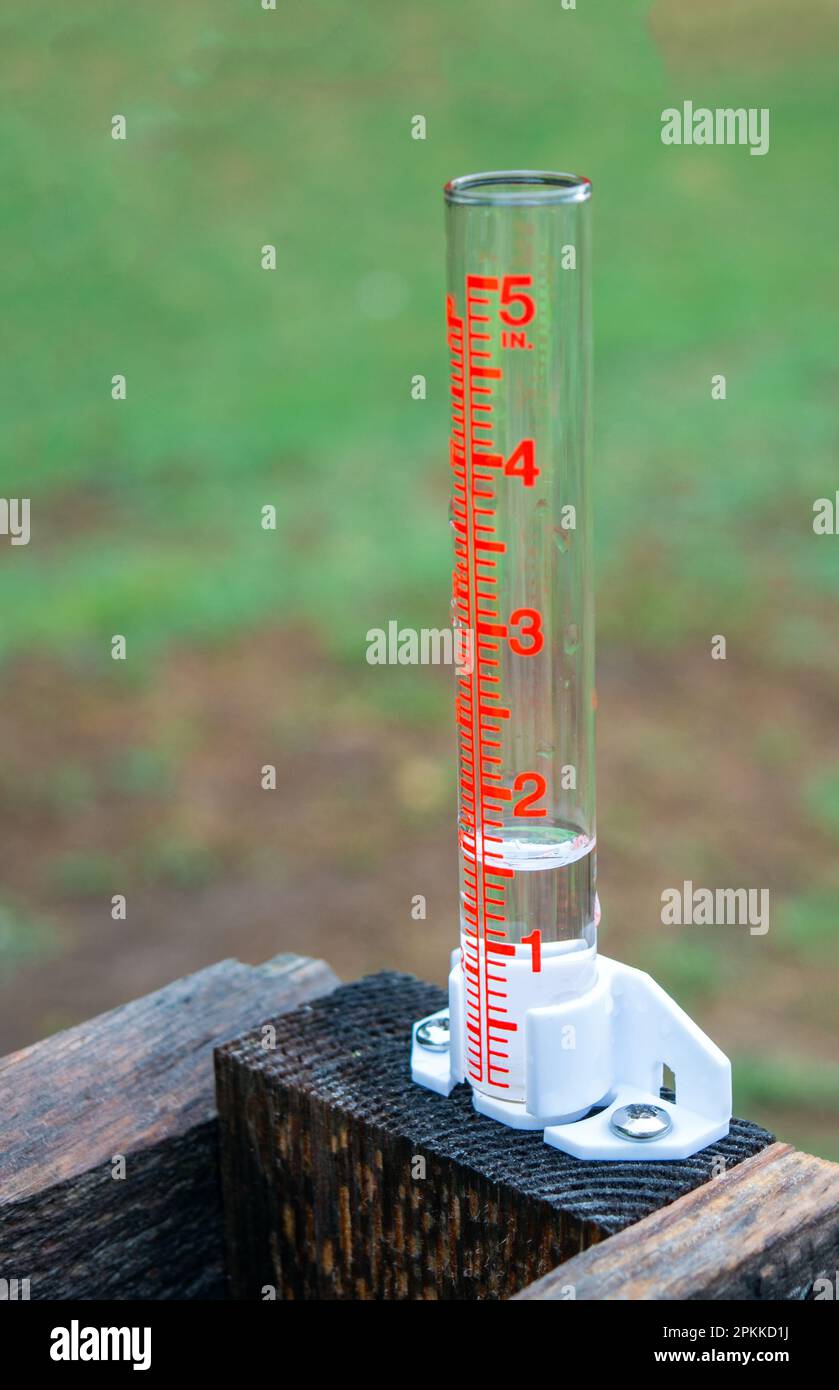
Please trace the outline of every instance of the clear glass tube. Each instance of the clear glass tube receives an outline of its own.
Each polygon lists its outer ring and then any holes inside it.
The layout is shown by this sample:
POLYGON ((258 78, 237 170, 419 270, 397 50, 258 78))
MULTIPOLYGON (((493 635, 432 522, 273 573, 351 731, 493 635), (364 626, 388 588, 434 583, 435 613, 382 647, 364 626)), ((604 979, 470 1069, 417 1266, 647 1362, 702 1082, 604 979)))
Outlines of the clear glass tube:
POLYGON ((459 817, 462 940, 477 963, 486 951, 555 952, 592 947, 596 940, 594 733, 594 644, 589 461, 591 373, 590 286, 590 183, 572 175, 519 171, 466 176, 446 185, 448 276, 447 325, 452 364, 452 525, 454 537, 453 609, 455 626, 469 631, 471 658, 456 673, 460 764, 459 817))

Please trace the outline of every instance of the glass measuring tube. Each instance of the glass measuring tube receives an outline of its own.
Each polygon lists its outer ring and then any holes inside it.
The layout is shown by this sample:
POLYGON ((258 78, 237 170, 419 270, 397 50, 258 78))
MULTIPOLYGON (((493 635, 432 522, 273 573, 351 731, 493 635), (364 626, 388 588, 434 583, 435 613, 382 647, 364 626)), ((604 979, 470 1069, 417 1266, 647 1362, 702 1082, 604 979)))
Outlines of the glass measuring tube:
POLYGON ((547 958, 596 945, 593 592, 590 492, 590 183, 573 175, 517 171, 471 175, 451 181, 445 188, 448 262, 447 328, 452 370, 451 517, 454 538, 453 619, 469 657, 456 672, 456 713, 459 748, 459 837, 462 959, 470 1005, 468 1064, 473 1085, 504 1094, 513 1054, 521 1051, 509 982, 516 968, 539 974, 547 958))

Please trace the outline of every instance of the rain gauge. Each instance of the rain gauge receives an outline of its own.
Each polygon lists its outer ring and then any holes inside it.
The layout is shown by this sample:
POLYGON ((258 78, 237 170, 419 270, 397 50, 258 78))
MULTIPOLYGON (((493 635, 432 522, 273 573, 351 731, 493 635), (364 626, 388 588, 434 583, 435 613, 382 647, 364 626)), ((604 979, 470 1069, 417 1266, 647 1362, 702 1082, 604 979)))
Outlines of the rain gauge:
POLYGON ((448 258, 447 335, 451 364, 452 428, 453 621, 459 637, 455 704, 459 765, 460 946, 452 953, 448 1008, 413 1026, 412 1079, 446 1097, 458 1083, 469 1083, 477 1111, 513 1128, 543 1130, 545 1142, 583 1159, 684 1158, 727 1134, 732 1113, 729 1060, 649 975, 597 954, 594 732, 595 712, 591 489, 590 181, 565 174, 514 170, 454 178, 445 188, 448 258))

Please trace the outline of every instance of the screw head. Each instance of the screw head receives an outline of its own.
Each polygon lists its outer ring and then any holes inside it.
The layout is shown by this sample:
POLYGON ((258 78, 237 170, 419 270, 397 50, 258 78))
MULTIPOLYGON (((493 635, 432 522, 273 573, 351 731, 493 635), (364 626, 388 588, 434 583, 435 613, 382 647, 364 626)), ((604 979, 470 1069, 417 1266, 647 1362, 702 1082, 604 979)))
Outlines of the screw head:
POLYGON ((661 1138, 672 1130, 672 1121, 668 1112, 661 1107, 650 1103, 633 1103, 620 1107, 614 1111, 610 1120, 611 1130, 622 1138, 638 1142, 648 1142, 661 1138))
POLYGON ((441 1052, 448 1050, 450 1043, 450 1024, 448 1010, 444 1013, 436 1015, 422 1021, 417 1028, 415 1036, 417 1043, 429 1050, 441 1052))

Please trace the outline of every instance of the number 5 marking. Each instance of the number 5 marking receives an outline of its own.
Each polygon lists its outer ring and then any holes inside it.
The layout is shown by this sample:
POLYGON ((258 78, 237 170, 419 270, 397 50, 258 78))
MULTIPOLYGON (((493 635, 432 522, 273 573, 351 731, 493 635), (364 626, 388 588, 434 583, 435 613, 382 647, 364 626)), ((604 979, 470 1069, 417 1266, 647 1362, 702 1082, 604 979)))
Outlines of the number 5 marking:
POLYGON ((516 304, 521 306, 522 312, 519 316, 514 316, 504 309, 500 310, 500 318, 506 325, 514 327, 523 327, 531 321, 535 314, 535 304, 532 297, 514 288, 516 286, 532 286, 532 276, 519 276, 509 275, 503 277, 500 300, 502 304, 516 304))

